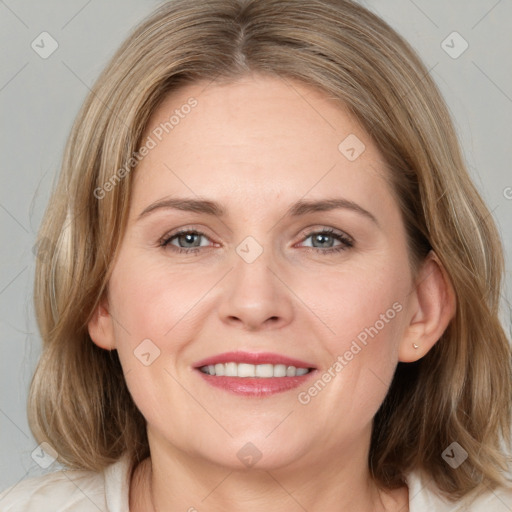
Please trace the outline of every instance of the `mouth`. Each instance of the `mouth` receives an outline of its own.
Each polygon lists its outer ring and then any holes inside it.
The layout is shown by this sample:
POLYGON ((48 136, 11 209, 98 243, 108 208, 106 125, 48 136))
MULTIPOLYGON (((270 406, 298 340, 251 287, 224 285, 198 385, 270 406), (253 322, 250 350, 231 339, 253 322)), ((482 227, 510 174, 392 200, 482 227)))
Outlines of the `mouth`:
POLYGON ((235 394, 249 396, 264 396, 293 389, 301 384, 311 376, 316 370, 314 366, 307 362, 272 353, 251 353, 238 351, 226 353, 202 360, 194 365, 194 369, 198 371, 201 377, 209 384, 235 394))

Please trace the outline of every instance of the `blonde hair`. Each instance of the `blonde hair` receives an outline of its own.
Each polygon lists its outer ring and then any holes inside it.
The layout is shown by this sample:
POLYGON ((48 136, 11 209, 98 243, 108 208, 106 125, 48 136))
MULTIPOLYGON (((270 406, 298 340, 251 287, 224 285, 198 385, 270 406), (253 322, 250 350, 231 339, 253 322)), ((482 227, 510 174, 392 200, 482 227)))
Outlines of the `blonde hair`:
POLYGON ((378 484, 390 489, 402 486, 406 472, 415 469, 426 472, 450 499, 505 483, 502 474, 509 462, 504 450, 510 448, 511 355, 509 342, 498 317, 504 260, 501 244, 493 219, 468 175, 449 113, 433 80, 412 48, 380 18, 350 0, 210 0, 206 2, 178 0, 165 3, 129 36, 98 79, 75 121, 65 152, 61 173, 38 234, 46 249, 36 263, 35 306, 44 348, 31 384, 28 408, 29 422, 36 440, 50 442, 64 465, 98 471, 128 452, 134 465, 149 455, 144 417, 136 407, 127 388, 116 351, 101 350, 89 338, 87 325, 107 286, 114 258, 125 228, 133 174, 125 165, 138 150, 150 115, 169 92, 199 80, 228 82, 251 72, 301 81, 335 99, 360 121, 385 158, 407 230, 411 265, 415 270, 432 248, 446 269, 456 293, 456 314, 432 350, 416 363, 399 363, 390 390, 375 418, 369 458, 370 472, 378 484), (455 440, 470 456, 456 471, 440 455, 455 440), (109 181, 115 185, 99 197, 98 191, 109 181))

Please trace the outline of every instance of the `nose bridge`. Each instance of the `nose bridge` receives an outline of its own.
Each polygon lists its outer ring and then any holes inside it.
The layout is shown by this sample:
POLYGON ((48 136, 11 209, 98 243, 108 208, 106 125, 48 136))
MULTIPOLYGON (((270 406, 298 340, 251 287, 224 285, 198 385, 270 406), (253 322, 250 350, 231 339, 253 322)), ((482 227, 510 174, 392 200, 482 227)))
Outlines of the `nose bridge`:
MULTIPOLYGON (((270 236, 263 241, 261 235, 258 240, 250 234, 242 240, 235 248, 236 256, 234 259, 234 266, 232 280, 232 286, 236 288, 236 292, 240 298, 245 296, 252 297, 254 302, 269 302, 277 296, 278 292, 277 288, 278 283, 273 273, 272 268, 276 266, 274 255, 271 245, 270 236)), ((250 300, 246 302, 249 304, 250 300)))
POLYGON ((276 270, 279 266, 274 257, 275 252, 271 246, 270 237, 265 238, 266 244, 262 243, 253 236, 248 235, 235 248, 235 254, 233 260, 233 268, 229 275, 226 285, 227 289, 220 309, 220 313, 224 321, 238 321, 253 329, 263 326, 267 322, 275 324, 285 324, 290 321, 293 311, 290 294, 287 289, 276 275, 276 270))

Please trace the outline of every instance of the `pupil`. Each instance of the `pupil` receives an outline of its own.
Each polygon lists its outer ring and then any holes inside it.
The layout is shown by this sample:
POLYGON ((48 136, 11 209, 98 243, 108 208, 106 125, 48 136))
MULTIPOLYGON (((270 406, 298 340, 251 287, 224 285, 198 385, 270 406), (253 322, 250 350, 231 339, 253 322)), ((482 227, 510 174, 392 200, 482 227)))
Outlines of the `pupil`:
POLYGON ((316 236, 316 240, 321 244, 325 244, 326 242, 330 237, 330 235, 323 234, 319 234, 316 236))
POLYGON ((195 237, 198 235, 194 234, 185 234, 187 235, 182 235, 185 239, 185 243, 193 243, 193 237, 195 237))

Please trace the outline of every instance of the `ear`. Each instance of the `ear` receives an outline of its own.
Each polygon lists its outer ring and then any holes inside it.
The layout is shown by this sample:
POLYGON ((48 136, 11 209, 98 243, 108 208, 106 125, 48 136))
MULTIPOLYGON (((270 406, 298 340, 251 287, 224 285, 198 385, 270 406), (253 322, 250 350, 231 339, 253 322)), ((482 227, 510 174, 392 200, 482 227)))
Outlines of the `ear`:
POLYGON ((416 280, 410 303, 413 307, 410 321, 404 332, 399 349, 399 362, 411 362, 419 360, 435 345, 446 329, 456 310, 456 298, 454 290, 446 270, 432 249, 428 254, 419 271, 416 280))
POLYGON ((88 332, 93 342, 98 346, 106 350, 112 350, 116 348, 113 325, 113 319, 109 312, 108 300, 106 296, 105 296, 96 307, 91 318, 88 323, 88 332))

